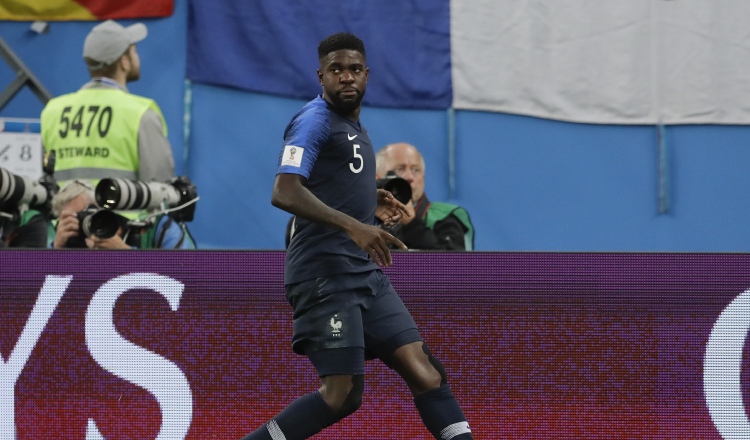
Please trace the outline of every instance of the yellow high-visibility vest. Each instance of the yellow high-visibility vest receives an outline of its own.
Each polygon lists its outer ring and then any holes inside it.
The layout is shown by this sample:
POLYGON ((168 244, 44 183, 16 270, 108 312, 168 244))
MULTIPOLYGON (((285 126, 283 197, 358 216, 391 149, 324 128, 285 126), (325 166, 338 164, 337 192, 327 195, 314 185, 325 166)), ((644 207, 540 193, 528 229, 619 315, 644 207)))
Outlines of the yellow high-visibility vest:
POLYGON ((45 150, 55 152, 55 178, 62 187, 67 180, 82 179, 91 181, 95 185, 101 178, 119 178, 136 179, 139 168, 138 131, 141 119, 146 111, 152 109, 161 117, 165 138, 167 134, 166 124, 160 109, 155 101, 114 88, 86 88, 73 93, 60 96, 49 101, 41 113, 41 132, 45 150))

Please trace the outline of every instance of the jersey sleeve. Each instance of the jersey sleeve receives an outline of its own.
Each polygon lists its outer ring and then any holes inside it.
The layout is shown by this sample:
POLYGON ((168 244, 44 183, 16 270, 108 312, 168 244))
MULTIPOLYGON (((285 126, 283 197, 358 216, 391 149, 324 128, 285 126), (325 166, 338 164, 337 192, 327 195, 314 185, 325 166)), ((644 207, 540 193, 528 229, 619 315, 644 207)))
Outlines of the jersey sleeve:
POLYGON ((285 132, 284 145, 280 154, 277 174, 299 174, 305 177, 309 178, 316 160, 320 152, 329 139, 331 131, 331 119, 329 113, 326 109, 318 107, 312 107, 303 110, 292 119, 285 132))

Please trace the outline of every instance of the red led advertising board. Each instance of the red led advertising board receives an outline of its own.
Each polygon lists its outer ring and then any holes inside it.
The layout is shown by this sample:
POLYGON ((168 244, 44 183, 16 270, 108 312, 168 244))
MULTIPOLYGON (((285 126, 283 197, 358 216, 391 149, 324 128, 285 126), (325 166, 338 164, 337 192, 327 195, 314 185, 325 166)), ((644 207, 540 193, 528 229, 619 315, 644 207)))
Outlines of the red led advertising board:
MULTIPOLYGON (((750 426, 743 401, 749 398, 746 340, 750 319, 750 254, 558 253, 405 253, 394 254, 394 266, 384 270, 415 318, 430 349, 442 361, 476 439, 750 439, 750 426)), ((291 352, 292 312, 283 295, 283 252, 207 251, 3 251, 0 259, 0 439, 239 439, 275 415, 294 399, 319 387, 319 381, 307 359, 291 352)), ((364 402, 358 412, 314 437, 318 439, 431 439, 419 418, 408 389, 394 372, 374 360, 367 363, 364 402)))

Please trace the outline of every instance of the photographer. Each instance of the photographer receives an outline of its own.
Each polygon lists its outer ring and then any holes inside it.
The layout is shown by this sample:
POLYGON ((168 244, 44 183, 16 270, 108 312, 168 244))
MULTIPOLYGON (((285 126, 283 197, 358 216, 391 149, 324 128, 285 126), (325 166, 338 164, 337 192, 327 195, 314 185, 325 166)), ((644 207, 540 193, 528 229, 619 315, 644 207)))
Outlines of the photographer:
POLYGON ((394 143, 384 147, 376 154, 376 178, 382 183, 390 171, 397 177, 407 181, 411 188, 411 200, 404 203, 413 215, 403 216, 400 223, 387 229, 412 250, 473 250, 474 240, 474 229, 467 211, 459 206, 441 202, 430 202, 424 191, 425 162, 422 156, 414 146, 406 143, 394 143))
POLYGON ((59 188, 53 176, 55 159, 53 154, 48 154, 43 161, 43 176, 37 180, 14 174, 0 166, 0 248, 48 248, 51 243, 49 239, 52 229, 50 221, 51 199, 59 188))
POLYGON ((49 247, 49 221, 46 214, 36 210, 30 209, 20 215, 0 210, 0 248, 45 248, 49 247), (17 216, 18 220, 14 220, 17 216))
POLYGON ((121 225, 116 234, 110 237, 104 238, 95 235, 85 236, 82 229, 81 219, 99 210, 95 197, 95 189, 89 182, 81 180, 72 180, 66 184, 52 200, 52 207, 53 213, 59 216, 55 235, 53 241, 53 248, 59 249, 84 247, 94 249, 196 249, 195 242, 183 223, 176 222, 170 217, 166 215, 158 215, 154 222, 147 223, 142 227, 134 225, 126 217, 121 217, 121 225))

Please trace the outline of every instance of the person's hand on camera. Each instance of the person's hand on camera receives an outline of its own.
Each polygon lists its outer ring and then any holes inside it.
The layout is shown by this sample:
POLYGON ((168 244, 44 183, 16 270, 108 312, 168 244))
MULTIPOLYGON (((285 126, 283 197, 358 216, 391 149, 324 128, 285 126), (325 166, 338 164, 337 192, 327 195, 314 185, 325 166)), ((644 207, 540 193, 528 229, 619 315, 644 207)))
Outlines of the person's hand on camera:
POLYGON ((80 223, 77 217, 77 212, 69 210, 62 210, 59 217, 55 238, 52 246, 57 249, 65 248, 69 239, 78 236, 79 233, 80 223))
POLYGON ((101 238, 94 236, 88 237, 85 239, 87 247, 91 249, 131 249, 131 246, 127 245, 121 236, 122 232, 121 228, 116 235, 108 238, 101 238))

